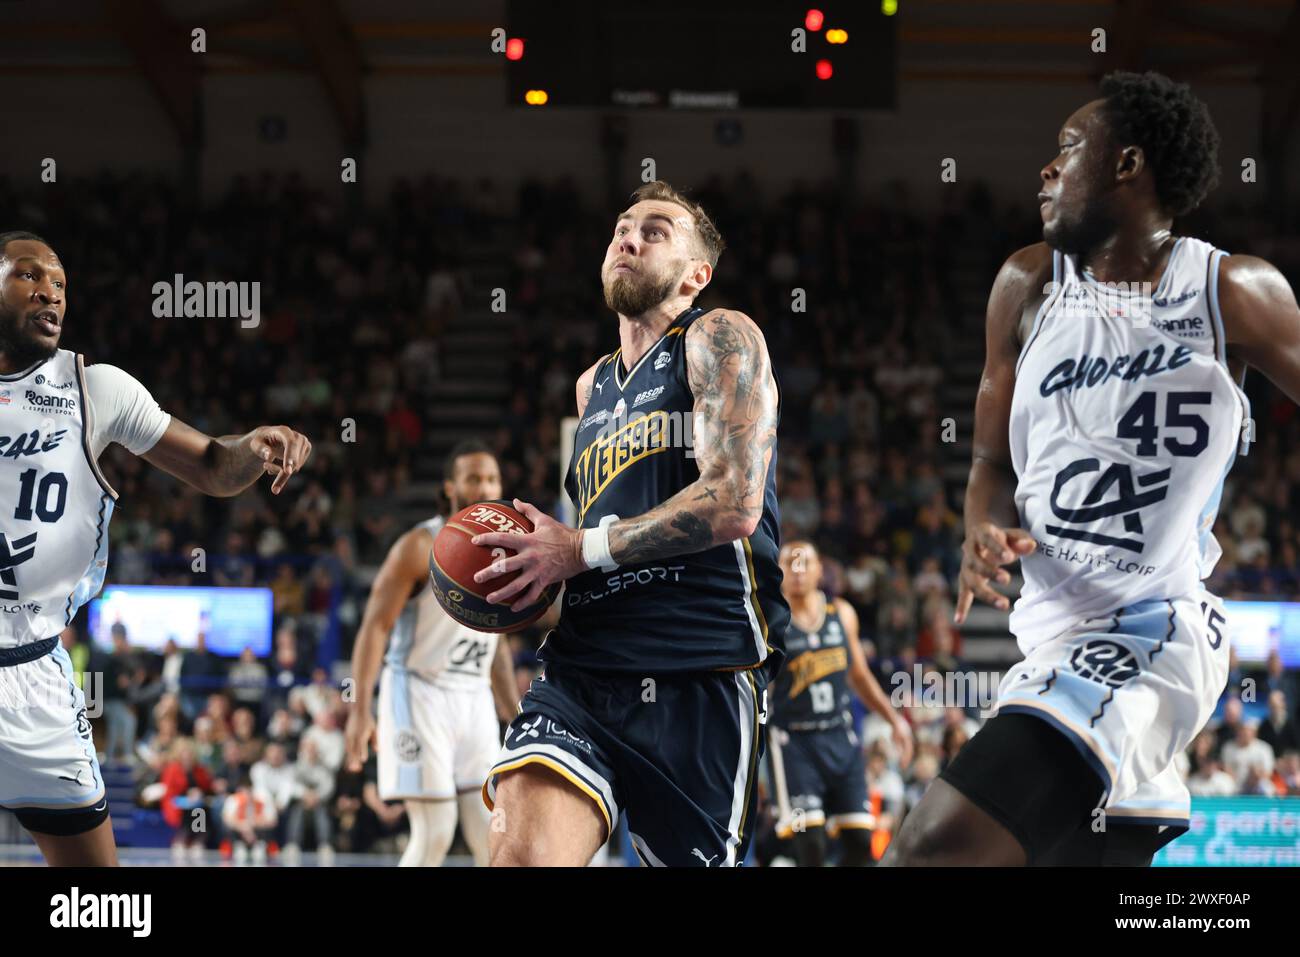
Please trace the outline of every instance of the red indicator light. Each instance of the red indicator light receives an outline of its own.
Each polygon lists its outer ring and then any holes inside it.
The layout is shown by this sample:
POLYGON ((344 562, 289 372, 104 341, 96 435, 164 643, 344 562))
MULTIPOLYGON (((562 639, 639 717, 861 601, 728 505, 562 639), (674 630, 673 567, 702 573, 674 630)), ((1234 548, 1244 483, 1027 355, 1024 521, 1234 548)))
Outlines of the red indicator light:
POLYGON ((824 14, 819 10, 814 8, 808 10, 805 16, 805 26, 809 31, 816 32, 822 28, 824 21, 824 14))
POLYGON ((506 50, 506 58, 513 61, 517 61, 522 59, 524 52, 524 41, 520 38, 512 38, 507 41, 506 50))
POLYGON ((830 60, 822 59, 817 62, 816 67, 816 75, 821 80, 829 80, 833 74, 833 68, 830 60))

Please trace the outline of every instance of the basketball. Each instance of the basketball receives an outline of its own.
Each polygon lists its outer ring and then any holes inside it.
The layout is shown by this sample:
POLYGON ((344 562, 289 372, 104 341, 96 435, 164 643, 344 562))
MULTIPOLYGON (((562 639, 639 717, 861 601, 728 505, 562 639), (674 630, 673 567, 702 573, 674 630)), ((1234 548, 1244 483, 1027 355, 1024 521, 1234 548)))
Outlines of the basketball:
POLYGON ((430 580, 436 600, 452 618, 469 628, 484 632, 509 633, 523 629, 542 616, 555 599, 559 585, 551 585, 536 604, 517 613, 507 604, 494 604, 487 601, 486 596, 510 583, 518 573, 512 572, 481 584, 474 582, 474 575, 497 559, 514 553, 500 547, 475 546, 471 540, 475 535, 490 532, 522 534, 533 532, 533 523, 505 502, 491 501, 468 506, 451 517, 436 536, 430 559, 430 580))

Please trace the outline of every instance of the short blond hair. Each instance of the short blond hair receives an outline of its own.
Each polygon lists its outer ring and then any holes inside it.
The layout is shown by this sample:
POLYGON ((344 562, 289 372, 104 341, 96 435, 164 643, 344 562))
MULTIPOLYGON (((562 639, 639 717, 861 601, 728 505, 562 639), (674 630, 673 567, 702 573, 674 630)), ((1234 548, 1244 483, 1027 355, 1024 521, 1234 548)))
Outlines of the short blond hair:
POLYGON ((699 204, 689 199, 665 181, 655 180, 643 185, 632 193, 632 203, 653 200, 671 202, 683 207, 692 215, 696 228, 696 236, 704 259, 715 269, 721 254, 726 246, 725 242, 711 219, 699 204))

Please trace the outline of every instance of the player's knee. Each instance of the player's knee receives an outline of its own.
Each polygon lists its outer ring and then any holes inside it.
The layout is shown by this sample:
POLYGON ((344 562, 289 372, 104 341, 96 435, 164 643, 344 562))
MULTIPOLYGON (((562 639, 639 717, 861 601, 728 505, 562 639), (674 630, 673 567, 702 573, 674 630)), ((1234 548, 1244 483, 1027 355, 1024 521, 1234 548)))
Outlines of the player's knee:
POLYGON ((955 822, 941 814, 927 813, 925 806, 918 806, 905 819, 899 831, 890 843, 881 864, 885 866, 899 866, 903 867, 930 866, 943 863, 944 859, 961 836, 955 822))

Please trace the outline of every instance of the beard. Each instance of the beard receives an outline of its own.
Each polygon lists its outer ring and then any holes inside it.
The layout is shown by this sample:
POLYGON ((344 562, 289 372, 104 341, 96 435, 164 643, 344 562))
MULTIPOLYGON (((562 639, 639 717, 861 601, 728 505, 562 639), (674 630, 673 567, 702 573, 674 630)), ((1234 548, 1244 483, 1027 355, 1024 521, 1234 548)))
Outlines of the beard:
POLYGON ((1043 239, 1050 247, 1068 255, 1078 255, 1086 253, 1100 245, 1114 233, 1116 226, 1115 220, 1101 204, 1095 202, 1086 206, 1083 213, 1076 215, 1061 213, 1043 227, 1043 239))
POLYGON ((58 346, 57 338, 52 344, 33 333, 27 333, 24 329, 25 321, 21 314, 0 309, 0 353, 4 354, 17 372, 41 361, 48 359, 56 353, 58 346))
POLYGON ((670 297, 678 285, 678 280, 674 277, 680 273, 680 268, 685 263, 679 263, 670 268, 668 277, 645 276, 638 272, 617 275, 606 281, 604 288, 604 297, 607 307, 621 315, 632 317, 642 315, 670 297))

